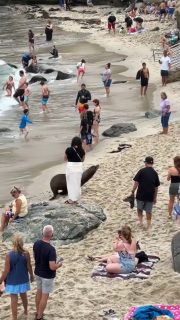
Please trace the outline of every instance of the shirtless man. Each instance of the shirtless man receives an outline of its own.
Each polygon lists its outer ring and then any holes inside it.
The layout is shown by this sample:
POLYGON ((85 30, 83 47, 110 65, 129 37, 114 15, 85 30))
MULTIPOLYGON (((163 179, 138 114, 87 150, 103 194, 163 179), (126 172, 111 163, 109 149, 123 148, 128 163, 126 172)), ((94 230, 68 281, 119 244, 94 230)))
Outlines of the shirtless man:
POLYGON ((176 4, 175 1, 169 0, 167 4, 168 8, 168 21, 172 20, 172 19, 174 12, 176 4))
POLYGON ((144 93, 145 96, 147 91, 148 86, 149 74, 149 70, 146 66, 146 63, 142 63, 142 69, 140 70, 141 72, 141 97, 144 93))
POLYGON ((48 88, 45 84, 44 81, 41 81, 40 84, 42 88, 41 87, 42 91, 42 112, 45 112, 47 110, 49 112, 50 112, 49 107, 48 109, 47 103, 50 93, 49 89, 48 88))
POLYGON ((27 81, 23 70, 22 70, 18 72, 20 73, 19 74, 21 78, 19 82, 18 88, 16 89, 14 94, 13 96, 18 103, 20 107, 23 103, 24 99, 24 91, 26 86, 25 84, 27 81), (20 97, 20 100, 17 98, 20 97))
POLYGON ((159 22, 161 22, 161 19, 163 15, 165 20, 165 18, 167 13, 167 11, 165 1, 162 1, 160 5, 159 6, 160 11, 159 22))

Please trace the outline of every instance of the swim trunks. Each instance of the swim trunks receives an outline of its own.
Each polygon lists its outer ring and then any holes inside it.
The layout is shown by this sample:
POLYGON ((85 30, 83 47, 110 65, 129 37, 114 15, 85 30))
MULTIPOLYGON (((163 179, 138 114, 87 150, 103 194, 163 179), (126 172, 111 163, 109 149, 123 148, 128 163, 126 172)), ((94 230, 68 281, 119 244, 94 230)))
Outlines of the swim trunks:
POLYGON ((174 8, 169 8, 168 10, 168 14, 169 14, 173 15, 174 13, 174 8))
POLYGON ((148 85, 148 78, 146 78, 142 77, 141 80, 141 87, 147 87, 148 85))
POLYGON ((26 96, 24 96, 24 102, 27 103, 28 101, 28 97, 26 96))
POLYGON ((84 73, 85 72, 83 68, 79 67, 78 72, 79 73, 84 73))
POLYGON ((81 113, 85 111, 88 111, 84 108, 84 104, 83 104, 79 102, 78 107, 79 113, 81 113))
POLYGON ((46 105, 47 102, 49 97, 47 96, 43 96, 42 99, 42 104, 45 105, 46 105))
POLYGON ((166 10, 165 9, 161 9, 160 12, 161 16, 163 14, 166 14, 166 10))
POLYGON ((21 97, 21 100, 23 96, 23 99, 23 100, 20 101, 24 101, 24 99, 23 94, 24 96, 24 89, 17 89, 14 94, 13 97, 16 98, 21 97))
POLYGON ((111 28, 115 30, 115 22, 111 23, 108 22, 108 29, 111 30, 111 28))

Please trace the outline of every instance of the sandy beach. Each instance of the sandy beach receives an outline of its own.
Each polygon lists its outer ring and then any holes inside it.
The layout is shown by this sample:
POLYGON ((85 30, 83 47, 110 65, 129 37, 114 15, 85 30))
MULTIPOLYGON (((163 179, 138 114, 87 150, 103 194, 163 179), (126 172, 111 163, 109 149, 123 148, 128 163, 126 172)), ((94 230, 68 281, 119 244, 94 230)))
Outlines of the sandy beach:
MULTIPOLYGON (((145 111, 153 107, 159 109, 161 88, 160 69, 158 63, 153 61, 151 48, 160 47, 159 43, 165 31, 172 28, 167 24, 159 24, 155 21, 149 21, 155 17, 146 16, 144 24, 148 31, 158 25, 160 28, 160 32, 149 32, 138 35, 124 37, 118 33, 114 36, 107 34, 106 25, 107 17, 105 13, 109 11, 116 12, 117 8, 105 7, 93 7, 98 13, 94 16, 102 19, 103 26, 88 30, 82 29, 80 24, 70 21, 63 21, 62 26, 64 30, 89 33, 86 39, 87 42, 100 45, 108 52, 122 55, 127 58, 119 63, 117 56, 113 57, 114 61, 112 68, 119 68, 116 77, 120 79, 127 79, 129 83, 111 87, 111 96, 108 102, 103 98, 104 115, 106 122, 102 126, 100 131, 114 123, 128 121, 136 124, 137 131, 122 137, 102 140, 87 156, 84 165, 85 169, 93 164, 99 164, 100 168, 92 179, 82 189, 82 201, 95 203, 102 207, 107 215, 107 220, 97 229, 89 233, 83 241, 75 244, 60 247, 56 243, 57 255, 64 258, 63 266, 57 274, 54 294, 51 295, 45 314, 47 320, 56 320, 60 319, 69 320, 92 320, 101 319, 99 315, 103 310, 114 309, 118 320, 123 319, 132 306, 165 304, 172 305, 179 304, 179 292, 178 283, 180 279, 180 275, 172 270, 171 241, 173 236, 179 229, 177 222, 168 219, 167 207, 169 198, 168 191, 167 172, 169 167, 173 165, 173 157, 179 154, 180 111, 178 102, 180 97, 179 82, 168 84, 166 90, 172 109, 169 131, 167 136, 159 135, 160 129, 160 118, 149 120, 144 117, 145 111), (154 266, 149 278, 143 281, 127 280, 91 279, 92 270, 99 264, 95 262, 86 262, 87 254, 97 255, 111 252, 114 239, 118 230, 123 224, 127 224, 132 228, 134 236, 140 241, 141 249, 150 254, 159 256, 161 260, 154 266), (156 204, 153 211, 152 229, 148 231, 144 228, 138 229, 136 207, 132 210, 122 199, 131 192, 133 178, 137 171, 144 166, 143 162, 146 156, 152 156, 154 160, 154 168, 158 172, 161 183, 156 204), (150 85, 147 97, 140 98, 140 84, 134 80, 136 73, 141 66, 142 62, 146 62, 150 72, 150 85), (110 154, 109 151, 116 149, 119 144, 124 142, 132 145, 132 147, 119 153, 110 154), (135 115, 128 120, 127 114, 131 115, 135 115), (120 66, 124 67, 124 71, 120 72, 120 66)), ((24 190, 30 202, 34 202, 49 199, 51 195, 49 187, 49 182, 53 175, 65 172, 65 164, 60 165, 56 165, 45 170, 40 169, 41 173, 30 177, 30 182, 24 190)), ((0 319, 11 319, 10 300, 5 293, 1 298, 0 303, 1 314, 0 319)), ((34 301, 36 287, 34 282, 29 293, 29 313, 28 320, 33 320, 35 307, 34 301)), ((76 8, 80 13, 74 12, 52 13, 63 17, 68 16, 85 19, 90 16, 80 12, 86 8, 76 8)), ((1 243, 0 262, 0 270, 3 269, 5 254, 12 246, 7 243, 1 243)), ((20 314, 19 319, 24 319, 22 313, 22 307, 19 303, 20 314)), ((99 62, 98 71, 99 72, 105 60, 103 56, 103 63, 99 62)), ((123 21, 123 15, 117 14, 118 20, 123 21)), ((33 262, 32 246, 25 246, 30 250, 33 262)), ((64 202, 65 198, 58 198, 57 202, 64 202)), ((87 79, 89 85, 93 79, 87 79)), ((3 201, 11 200, 8 196, 3 201)), ((50 7, 44 6, 46 11, 50 7)))

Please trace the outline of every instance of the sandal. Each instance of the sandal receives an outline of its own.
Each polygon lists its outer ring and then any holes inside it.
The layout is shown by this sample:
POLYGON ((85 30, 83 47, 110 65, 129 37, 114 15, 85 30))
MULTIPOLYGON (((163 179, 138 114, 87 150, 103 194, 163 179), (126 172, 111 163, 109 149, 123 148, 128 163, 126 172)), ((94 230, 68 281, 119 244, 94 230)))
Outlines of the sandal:
POLYGON ((69 200, 67 200, 66 199, 65 204, 75 204, 73 202, 69 202, 69 200))
POLYGON ((110 315, 116 314, 116 312, 112 309, 107 310, 109 311, 104 311, 104 314, 105 316, 110 315))

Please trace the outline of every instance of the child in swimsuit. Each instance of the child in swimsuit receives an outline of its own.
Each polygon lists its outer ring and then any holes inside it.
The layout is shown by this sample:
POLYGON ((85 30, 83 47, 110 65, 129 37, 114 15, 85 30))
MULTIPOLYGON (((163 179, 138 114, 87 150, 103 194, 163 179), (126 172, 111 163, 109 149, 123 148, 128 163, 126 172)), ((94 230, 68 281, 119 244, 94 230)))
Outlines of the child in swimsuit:
POLYGON ((24 110, 24 114, 21 120, 20 127, 19 125, 20 131, 20 135, 23 134, 24 130, 25 131, 25 135, 24 137, 26 138, 29 132, 27 125, 27 122, 32 124, 34 123, 27 118, 27 117, 29 113, 29 111, 30 110, 26 109, 24 110))
POLYGON ((9 81, 8 81, 4 84, 3 89, 3 91, 6 86, 7 95, 5 96, 10 97, 12 94, 12 87, 13 87, 15 91, 15 88, 13 78, 11 75, 9 78, 9 81))
POLYGON ((28 98, 31 93, 31 92, 28 87, 28 83, 24 83, 26 84, 23 86, 25 86, 24 95, 23 108, 25 109, 29 109, 28 100, 28 98))

